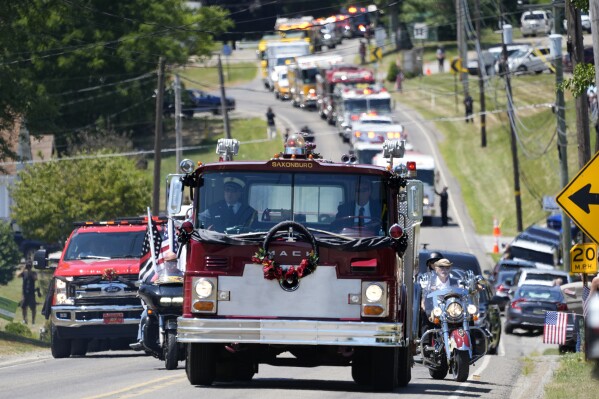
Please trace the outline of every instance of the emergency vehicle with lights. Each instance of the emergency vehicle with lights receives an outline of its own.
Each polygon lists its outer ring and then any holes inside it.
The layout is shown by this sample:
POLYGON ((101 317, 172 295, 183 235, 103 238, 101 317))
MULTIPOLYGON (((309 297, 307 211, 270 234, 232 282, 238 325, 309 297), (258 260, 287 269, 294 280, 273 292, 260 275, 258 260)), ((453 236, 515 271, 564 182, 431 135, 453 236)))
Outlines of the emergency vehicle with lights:
MULTIPOLYGON (((129 349, 129 344, 136 341, 142 308, 137 285, 143 245, 148 223, 146 218, 130 218, 99 222, 77 222, 67 241, 57 264, 48 263, 47 250, 39 250, 34 255, 34 267, 41 269, 56 267, 41 314, 50 320, 51 336, 51 352, 54 358, 66 358, 72 355, 83 356, 88 352, 88 345, 93 344, 94 350, 129 349)), ((161 229, 166 220, 155 218, 157 224, 161 229)))
POLYGON ((308 42, 310 46, 310 53, 314 53, 321 52, 323 44, 320 30, 321 26, 313 16, 304 16, 296 18, 276 18, 274 29, 281 37, 285 37, 289 33, 300 33, 304 41, 308 42))
POLYGON ((357 85, 352 87, 348 87, 344 85, 339 85, 335 88, 334 99, 334 104, 336 119, 336 124, 338 131, 344 142, 350 142, 352 131, 352 125, 358 121, 362 116, 391 115, 394 105, 391 95, 385 88, 378 85, 357 85))
POLYGON ((335 90, 338 84, 342 84, 347 88, 358 85, 367 85, 375 83, 374 73, 368 69, 353 65, 341 65, 332 67, 327 70, 320 70, 316 79, 317 106, 318 112, 322 119, 327 120, 330 125, 336 125, 337 105, 338 98, 335 97, 335 90))
POLYGON ((413 279, 417 262, 422 202, 422 183, 414 178, 414 168, 392 168, 393 158, 401 158, 405 149, 401 141, 386 142, 380 146, 391 163, 386 167, 353 164, 347 155, 337 162, 321 158, 313 143, 306 143, 300 134, 290 134, 283 151, 266 161, 233 161, 240 144, 234 139, 220 139, 217 148, 221 162, 205 164, 183 160, 180 168, 186 175, 179 181, 193 199, 193 219, 180 226, 180 242, 187 247, 183 315, 178 320, 178 341, 187 346, 186 373, 190 384, 210 386, 216 380, 251 380, 261 364, 277 366, 313 367, 323 365, 348 367, 354 380, 373 389, 391 391, 398 386, 406 386, 410 380, 416 339, 411 336, 413 279), (223 198, 223 184, 233 180, 242 187, 241 200, 257 212, 250 222, 216 231, 201 218, 209 206, 223 198), (356 195, 369 195, 369 212, 355 210, 356 195))
POLYGON ((268 63, 267 50, 269 43, 288 42, 304 41, 304 35, 300 32, 288 32, 282 37, 279 33, 264 35, 258 43, 258 49, 256 50, 257 56, 260 62, 260 75, 263 82, 266 88, 268 88, 268 63))
POLYGON ((309 48, 309 43, 302 41, 287 42, 283 41, 277 42, 269 42, 266 50, 268 70, 265 85, 269 90, 273 91, 274 89, 273 73, 275 72, 275 67, 280 66, 289 66, 295 57, 307 55, 310 53, 309 48))
MULTIPOLYGON (((418 178, 423 182, 423 214, 425 223, 430 224, 433 218, 436 214, 435 201, 436 197, 435 188, 439 180, 439 177, 436 169, 434 157, 430 155, 424 154, 414 151, 406 151, 403 158, 394 160, 394 166, 404 165, 408 162, 414 162, 418 171, 418 178)), ((373 159, 373 164, 381 166, 386 165, 385 155, 380 152, 373 159)))
POLYGON ((330 68, 335 65, 343 64, 343 57, 340 55, 308 55, 306 56, 297 57, 288 65, 288 71, 289 89, 292 103, 294 106, 303 108, 310 107, 316 107, 317 102, 316 85, 316 78, 319 72, 330 68))
POLYGON ((272 79, 274 83, 274 89, 273 89, 276 99, 285 100, 290 100, 290 94, 289 79, 288 77, 289 73, 289 69, 287 65, 283 66, 276 66, 273 72, 272 79))
POLYGON ((389 116, 375 115, 377 116, 363 116, 357 122, 352 125, 352 132, 350 138, 350 144, 358 160, 358 163, 372 164, 372 160, 374 156, 381 152, 381 144, 388 140, 404 140, 406 149, 412 148, 407 141, 407 135, 402 124, 397 123, 389 116))
POLYGON ((374 5, 370 5, 366 7, 357 5, 351 5, 346 8, 342 9, 341 12, 348 15, 351 29, 351 37, 366 37, 372 33, 373 29, 372 14, 377 11, 377 7, 374 5))

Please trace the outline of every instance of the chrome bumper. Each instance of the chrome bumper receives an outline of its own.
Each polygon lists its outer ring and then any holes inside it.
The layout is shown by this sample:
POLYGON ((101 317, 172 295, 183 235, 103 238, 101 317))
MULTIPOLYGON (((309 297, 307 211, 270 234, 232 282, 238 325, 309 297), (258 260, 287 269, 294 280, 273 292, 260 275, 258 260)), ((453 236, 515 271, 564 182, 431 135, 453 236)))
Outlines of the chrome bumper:
MULTIPOLYGON (((141 305, 115 306, 87 306, 83 307, 73 306, 62 306, 52 307, 51 314, 51 320, 53 325, 59 327, 77 327, 97 325, 111 325, 104 322, 103 317, 104 313, 140 313, 144 310, 141 305)), ((112 325, 135 325, 140 323, 140 317, 124 317, 122 323, 116 323, 112 325)))
POLYGON ((233 343, 295 345, 323 345, 356 346, 400 347, 405 346, 403 330, 403 323, 349 322, 318 321, 304 320, 281 320, 205 319, 187 318, 179 317, 178 322, 177 341, 184 343, 233 343))

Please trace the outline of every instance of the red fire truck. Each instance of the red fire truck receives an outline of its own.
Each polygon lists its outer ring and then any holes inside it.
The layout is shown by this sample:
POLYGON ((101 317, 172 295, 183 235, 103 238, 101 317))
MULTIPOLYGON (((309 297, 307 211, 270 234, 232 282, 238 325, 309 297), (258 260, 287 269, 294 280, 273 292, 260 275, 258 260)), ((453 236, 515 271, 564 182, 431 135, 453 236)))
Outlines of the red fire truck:
MULTIPOLYGON (((67 241, 57 264, 50 263, 45 249, 37 251, 34 256, 34 266, 37 268, 56 267, 44 305, 42 313, 51 323, 51 351, 54 358, 62 358, 85 355, 91 346, 95 350, 128 349, 130 344, 136 340, 142 309, 137 286, 142 250, 148 223, 146 218, 132 218, 112 221, 94 222, 77 222, 67 241)), ((159 229, 167 221, 155 218, 159 229)))
POLYGON ((334 94, 336 85, 343 84, 347 87, 351 87, 360 84, 371 84, 375 83, 375 79, 374 74, 371 70, 352 65, 343 65, 325 70, 321 70, 317 76, 316 95, 317 93, 317 106, 319 114, 321 118, 327 120, 330 125, 335 125, 337 113, 336 109, 337 105, 334 94))
MULTIPOLYGON (((300 134, 290 134, 283 151, 267 161, 238 162, 231 160, 239 147, 238 141, 221 139, 217 148, 223 162, 203 164, 194 169, 192 161, 184 160, 181 166, 183 187, 193 199, 193 219, 182 224, 180 242, 187 247, 187 262, 185 274, 183 316, 178 319, 178 341, 187 346, 186 373, 191 384, 208 386, 217 380, 251 380, 260 365, 311 367, 322 365, 350 367, 353 380, 377 390, 391 390, 410 382, 415 337, 412 332, 412 297, 422 205, 422 183, 412 178, 414 170, 355 164, 348 155, 339 162, 321 159, 312 143, 305 143, 300 134), (234 187, 240 202, 239 211, 251 209, 249 217, 238 219, 225 206, 219 207, 234 187), (227 217, 234 224, 219 228, 227 217)), ((381 148, 391 161, 404 153, 403 141, 385 142, 381 148)))

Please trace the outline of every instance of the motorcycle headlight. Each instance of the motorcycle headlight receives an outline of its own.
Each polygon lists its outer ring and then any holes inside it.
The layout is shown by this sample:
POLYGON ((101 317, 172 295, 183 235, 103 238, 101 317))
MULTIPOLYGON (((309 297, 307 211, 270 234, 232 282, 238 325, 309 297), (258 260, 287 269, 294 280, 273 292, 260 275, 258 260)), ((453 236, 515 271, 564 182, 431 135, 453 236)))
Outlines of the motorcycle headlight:
POLYGON ((371 284, 366 288, 365 293, 366 299, 370 302, 379 302, 383 295, 383 290, 381 286, 377 284, 371 284))
POLYGON ((463 308, 460 303, 454 302, 448 305, 446 309, 447 314, 451 317, 454 318, 460 317, 463 313, 463 308))
POLYGON ((437 307, 435 307, 432 312, 433 317, 439 318, 441 316, 442 312, 441 308, 437 307))
POLYGON ((467 308, 467 310, 468 314, 473 315, 477 313, 478 311, 477 307, 473 304, 469 304, 467 308))
POLYGON ((213 291, 213 285, 209 280, 203 279, 199 279, 196 284, 195 286, 195 290, 197 294, 200 298, 207 298, 211 296, 213 291))

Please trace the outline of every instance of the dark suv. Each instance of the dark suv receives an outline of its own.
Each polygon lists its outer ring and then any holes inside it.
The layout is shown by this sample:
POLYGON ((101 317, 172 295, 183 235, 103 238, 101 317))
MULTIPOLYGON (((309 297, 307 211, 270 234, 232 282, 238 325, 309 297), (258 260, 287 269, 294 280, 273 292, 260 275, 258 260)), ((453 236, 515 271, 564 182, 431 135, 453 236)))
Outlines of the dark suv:
MULTIPOLYGON (((181 95, 182 111, 183 117, 192 118, 195 112, 211 112, 215 115, 221 113, 221 97, 212 95, 197 89, 187 89, 182 91, 181 95)), ((175 114, 175 99, 173 90, 166 90, 165 95, 164 106, 163 111, 167 116, 171 116, 175 114)), ((226 106, 228 111, 235 110, 236 106, 235 99, 226 96, 226 106)))

